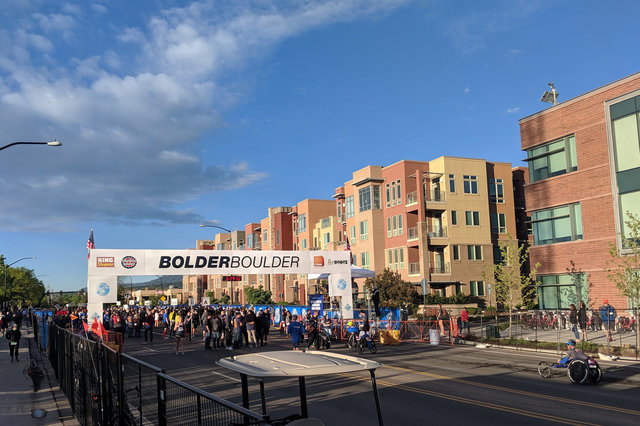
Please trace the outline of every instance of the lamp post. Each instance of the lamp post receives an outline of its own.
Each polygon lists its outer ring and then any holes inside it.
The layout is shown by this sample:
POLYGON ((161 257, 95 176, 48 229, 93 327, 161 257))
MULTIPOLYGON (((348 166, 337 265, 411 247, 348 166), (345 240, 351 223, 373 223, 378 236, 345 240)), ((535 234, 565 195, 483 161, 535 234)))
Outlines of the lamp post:
POLYGON ((215 225, 201 224, 198 226, 203 227, 211 227, 220 229, 225 231, 226 232, 231 233, 232 231, 226 228, 219 226, 215 225))
POLYGON ((7 272, 9 267, 23 260, 30 259, 37 259, 37 257, 25 257, 17 260, 9 264, 5 264, 4 267, 4 306, 5 310, 8 306, 7 287, 7 272))
MULTIPOLYGON (((228 233, 232 233, 233 231, 224 227, 216 225, 205 224, 201 224, 198 226, 202 227, 206 227, 217 228, 222 230, 228 233)), ((231 287, 230 296, 231 304, 233 301, 233 285, 231 281, 230 287, 231 287)), ((199 286, 196 284, 198 288, 196 290, 196 297, 199 298, 201 297, 199 293, 199 286)))
POLYGON ((56 140, 52 140, 54 141, 42 142, 14 142, 6 145, 2 147, 0 147, 0 151, 15 145, 41 145, 56 146, 60 146, 63 144, 62 143, 56 140))

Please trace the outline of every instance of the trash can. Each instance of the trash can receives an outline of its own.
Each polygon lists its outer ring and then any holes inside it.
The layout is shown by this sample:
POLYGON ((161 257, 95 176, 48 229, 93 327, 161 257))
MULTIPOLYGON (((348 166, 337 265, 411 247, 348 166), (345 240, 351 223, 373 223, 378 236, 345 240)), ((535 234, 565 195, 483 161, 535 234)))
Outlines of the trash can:
POLYGON ((439 345, 440 343, 440 337, 439 330, 437 329, 430 329, 429 332, 430 344, 433 345, 439 345))
POLYGON ((486 338, 493 339, 491 338, 495 339, 500 338, 499 328, 495 325, 489 325, 487 326, 486 327, 486 338))

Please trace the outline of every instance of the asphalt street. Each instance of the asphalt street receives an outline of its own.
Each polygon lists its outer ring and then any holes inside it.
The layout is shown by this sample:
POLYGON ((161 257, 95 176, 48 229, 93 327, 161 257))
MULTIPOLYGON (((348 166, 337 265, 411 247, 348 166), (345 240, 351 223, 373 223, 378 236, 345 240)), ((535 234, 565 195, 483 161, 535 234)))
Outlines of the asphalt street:
MULTIPOLYGON (((546 379, 541 378, 536 370, 539 360, 554 361, 557 354, 495 348, 479 349, 472 345, 431 345, 424 343, 404 342, 397 346, 380 346, 377 354, 354 354, 340 342, 333 345, 331 351, 374 359, 384 364, 376 373, 385 425, 420 425, 435 422, 442 424, 502 424, 518 422, 526 424, 564 423, 571 424, 640 424, 640 363, 630 361, 600 362, 604 372, 603 382, 596 385, 572 385, 565 373, 546 379)), ((164 340, 158 333, 152 345, 142 345, 142 338, 125 338, 125 352, 144 361, 167 370, 168 374, 217 396, 241 404, 240 380, 238 375, 215 364, 219 358, 257 351, 287 350, 291 347, 287 338, 272 335, 268 346, 260 348, 246 348, 234 351, 205 351, 201 340, 185 344, 185 355, 176 355, 173 340, 164 340)), ((326 425, 378 424, 369 372, 306 379, 310 417, 320 418, 326 425)), ((265 381, 268 414, 273 418, 281 418, 299 411, 298 379, 273 379, 265 381)), ((250 380, 250 396, 251 410, 260 411, 258 382, 250 380)))

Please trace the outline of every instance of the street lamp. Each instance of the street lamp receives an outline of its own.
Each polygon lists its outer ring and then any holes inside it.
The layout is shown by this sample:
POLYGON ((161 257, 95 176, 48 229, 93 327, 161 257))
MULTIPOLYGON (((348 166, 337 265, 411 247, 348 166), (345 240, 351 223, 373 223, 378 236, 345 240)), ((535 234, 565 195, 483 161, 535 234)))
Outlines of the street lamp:
POLYGON ((218 228, 225 231, 229 233, 233 232, 232 231, 226 228, 219 226, 215 225, 201 224, 198 226, 203 227, 209 227, 218 228))
POLYGON ((60 146, 63 144, 62 143, 56 140, 52 140, 54 141, 44 142, 14 142, 6 145, 2 147, 0 147, 0 151, 15 145, 25 144, 26 145, 41 145, 56 146, 60 146))
POLYGON ((17 260, 12 263, 4 265, 4 300, 4 306, 5 310, 8 306, 7 287, 7 273, 8 267, 9 267, 23 260, 30 259, 37 259, 37 257, 25 257, 17 260))

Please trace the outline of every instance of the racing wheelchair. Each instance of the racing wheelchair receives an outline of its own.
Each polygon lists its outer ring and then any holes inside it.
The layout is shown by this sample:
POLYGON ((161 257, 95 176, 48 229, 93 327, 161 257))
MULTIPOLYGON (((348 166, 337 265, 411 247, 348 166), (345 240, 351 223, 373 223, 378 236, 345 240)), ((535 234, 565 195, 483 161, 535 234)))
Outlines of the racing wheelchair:
POLYGON ((590 357, 584 360, 578 359, 566 360, 565 356, 560 363, 555 362, 551 364, 545 361, 538 362, 538 373, 544 378, 548 378, 558 371, 564 373, 565 369, 572 384, 581 384, 586 382, 593 383, 598 383, 602 378, 602 372, 597 362, 594 358, 590 357))

